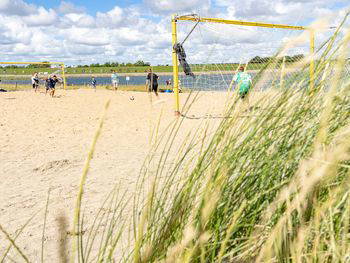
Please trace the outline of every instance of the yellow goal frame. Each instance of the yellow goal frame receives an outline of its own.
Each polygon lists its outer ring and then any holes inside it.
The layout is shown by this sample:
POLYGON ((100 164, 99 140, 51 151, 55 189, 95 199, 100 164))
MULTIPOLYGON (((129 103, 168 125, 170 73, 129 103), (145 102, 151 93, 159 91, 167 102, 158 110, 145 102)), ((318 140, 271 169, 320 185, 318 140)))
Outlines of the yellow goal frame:
POLYGON ((66 85, 65 68, 65 64, 62 62, 0 62, 0 65, 14 65, 18 64, 23 65, 31 64, 40 65, 57 65, 61 66, 62 74, 63 83, 63 87, 66 91, 66 85))
POLYGON ((310 34, 310 52, 311 58, 309 67, 310 83, 310 89, 312 90, 314 86, 314 63, 315 41, 315 33, 314 29, 308 27, 298 26, 294 26, 279 24, 275 24, 256 22, 252 22, 237 20, 231 20, 215 18, 210 18, 200 17, 192 15, 188 15, 182 16, 173 15, 171 20, 172 28, 172 51, 173 73, 173 87, 175 98, 175 114, 180 115, 179 85, 179 72, 178 57, 174 47, 177 43, 177 21, 190 21, 194 22, 215 23, 229 24, 234 25, 247 26, 258 27, 273 28, 277 28, 291 30, 308 30, 310 34))

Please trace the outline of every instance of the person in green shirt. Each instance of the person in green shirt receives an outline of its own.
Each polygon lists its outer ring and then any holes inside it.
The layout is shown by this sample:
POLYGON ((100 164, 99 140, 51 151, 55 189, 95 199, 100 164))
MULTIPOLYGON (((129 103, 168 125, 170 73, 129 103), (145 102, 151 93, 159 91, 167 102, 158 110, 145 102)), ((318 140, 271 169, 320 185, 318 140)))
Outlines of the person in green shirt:
POLYGON ((114 69, 113 71, 112 69, 111 82, 112 80, 112 85, 115 91, 117 91, 119 82, 119 77, 114 69))
POLYGON ((238 91, 240 98, 243 99, 247 97, 248 93, 251 88, 252 84, 252 80, 251 75, 245 72, 245 69, 242 65, 239 69, 239 71, 234 77, 234 81, 237 83, 238 91))

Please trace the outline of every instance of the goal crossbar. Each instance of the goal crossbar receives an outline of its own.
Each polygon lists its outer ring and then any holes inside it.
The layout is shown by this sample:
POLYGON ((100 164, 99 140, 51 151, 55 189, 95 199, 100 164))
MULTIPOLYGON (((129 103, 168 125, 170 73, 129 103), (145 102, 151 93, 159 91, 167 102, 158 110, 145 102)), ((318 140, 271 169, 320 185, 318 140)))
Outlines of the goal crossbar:
POLYGON ((298 26, 294 26, 282 24, 275 24, 269 23, 255 22, 236 20, 231 20, 216 18, 209 18, 201 17, 193 14, 191 15, 185 15, 183 16, 173 15, 171 20, 172 26, 172 51, 173 73, 173 80, 175 99, 175 114, 180 115, 179 89, 179 75, 178 56, 174 47, 177 43, 177 21, 185 21, 207 23, 217 23, 233 25, 246 26, 254 27, 275 28, 291 30, 309 31, 310 37, 310 56, 311 58, 309 67, 310 85, 310 89, 314 89, 314 63, 315 41, 315 30, 309 27, 298 26))
POLYGON ((246 26, 260 27, 275 28, 286 29, 295 30, 305 30, 309 29, 307 27, 299 26, 293 26, 281 24, 262 23, 260 22, 252 22, 237 20, 231 20, 215 18, 208 18, 202 17, 190 16, 186 15, 188 16, 175 16, 174 19, 176 20, 189 21, 198 22, 217 23, 246 26))
POLYGON ((30 64, 39 65, 60 65, 61 67, 62 73, 63 85, 64 89, 66 89, 66 85, 65 70, 65 64, 62 62, 0 62, 0 65, 17 65, 15 64, 24 65, 30 64))

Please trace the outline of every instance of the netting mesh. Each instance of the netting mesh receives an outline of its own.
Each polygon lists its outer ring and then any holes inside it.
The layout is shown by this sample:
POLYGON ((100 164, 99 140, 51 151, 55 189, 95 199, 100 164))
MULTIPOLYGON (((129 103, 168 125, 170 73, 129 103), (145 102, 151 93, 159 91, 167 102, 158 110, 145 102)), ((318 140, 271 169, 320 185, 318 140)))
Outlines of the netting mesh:
POLYGON ((345 73, 344 71, 345 74, 343 75, 348 76, 350 76, 350 59, 349 59, 346 64, 345 67, 345 73))
MULTIPOLYGON (((283 86, 288 87, 302 79, 306 79, 309 77, 310 47, 310 36, 308 31, 273 28, 252 27, 213 23, 200 23, 183 45, 187 55, 187 61, 190 65, 195 77, 185 76, 180 66, 179 72, 180 88, 192 90, 220 91, 235 90, 237 84, 233 79, 240 66, 244 66, 247 73, 251 75, 255 89, 262 90, 272 87, 283 86), (263 69, 265 73, 263 76, 258 75, 263 69)), ((194 22, 184 21, 178 21, 178 29, 179 41, 181 42, 194 25, 194 22)))

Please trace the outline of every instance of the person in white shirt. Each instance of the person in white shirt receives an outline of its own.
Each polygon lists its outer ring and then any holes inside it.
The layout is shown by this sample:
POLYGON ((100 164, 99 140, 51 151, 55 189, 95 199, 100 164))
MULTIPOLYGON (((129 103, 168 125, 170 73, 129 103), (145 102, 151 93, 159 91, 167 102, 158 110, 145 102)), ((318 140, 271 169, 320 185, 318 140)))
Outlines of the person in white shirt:
POLYGON ((33 74, 31 78, 32 86, 35 92, 37 92, 37 91, 39 87, 39 80, 38 73, 37 72, 33 73, 33 74))
POLYGON ((116 70, 112 70, 111 81, 112 81, 112 85, 114 88, 116 92, 118 87, 119 82, 119 78, 116 72, 114 71, 116 70))

